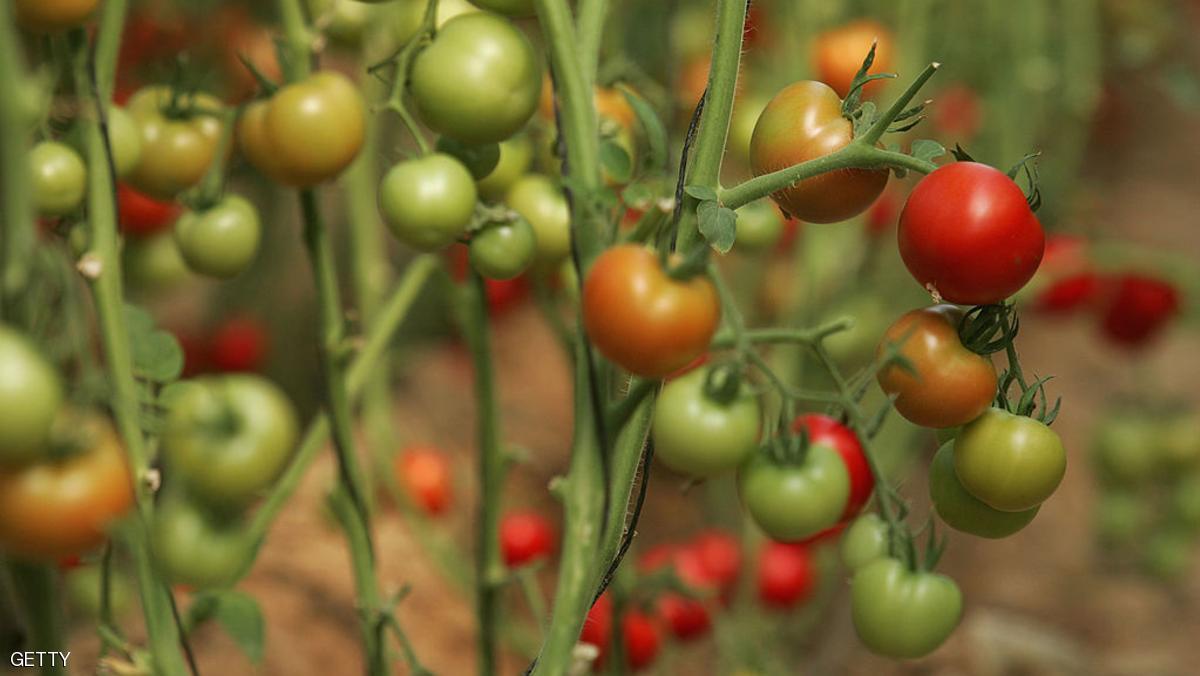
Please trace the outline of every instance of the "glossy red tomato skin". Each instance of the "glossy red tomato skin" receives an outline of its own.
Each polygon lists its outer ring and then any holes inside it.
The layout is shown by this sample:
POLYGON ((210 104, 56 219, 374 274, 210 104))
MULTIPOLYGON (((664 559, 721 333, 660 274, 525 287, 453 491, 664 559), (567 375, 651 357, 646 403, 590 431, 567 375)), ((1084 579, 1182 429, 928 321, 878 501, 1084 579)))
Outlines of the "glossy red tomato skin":
POLYGON ((550 556, 555 546, 555 531, 549 520, 544 516, 535 512, 515 512, 504 516, 499 525, 499 535, 502 557, 507 565, 513 568, 522 566, 550 556))
POLYGON ((1102 310, 1101 327, 1102 335, 1116 345, 1128 348, 1139 348, 1151 342, 1170 322, 1180 312, 1181 302, 1180 294, 1170 282, 1151 276, 1133 273, 1120 276, 1112 281, 1102 310))
MULTIPOLYGON (((825 84, 813 81, 800 81, 786 87, 773 97, 759 117, 751 137, 750 162, 754 175, 759 176, 828 155, 847 146, 853 139, 852 123, 842 116, 840 97, 825 84)), ((832 223, 850 218, 867 209, 883 191, 889 179, 889 170, 846 169, 830 172, 805 179, 771 196, 787 215, 812 223, 832 223)))
POLYGON ((172 225, 182 212, 182 208, 178 203, 158 200, 142 193, 123 183, 118 185, 118 219, 122 232, 132 237, 146 237, 162 231, 172 225))
POLYGON ((209 363, 217 372, 249 372, 259 370, 269 349, 269 334, 263 325, 251 317, 235 317, 223 323, 214 333, 211 339, 208 354, 209 363))
POLYGON ((674 280, 667 275, 654 252, 638 245, 620 245, 607 250, 595 261, 583 284, 582 305, 585 331, 600 353, 629 372, 646 377, 660 378, 678 370, 706 351, 720 321, 720 304, 714 285, 705 277, 699 276, 686 280, 674 280))
POLYGON ((797 544, 766 541, 759 555, 757 575, 757 588, 760 601, 766 606, 779 609, 787 609, 809 597, 814 589, 815 571, 808 548, 797 544))
POLYGON ((661 645, 661 637, 659 629, 652 616, 640 610, 634 609, 626 612, 621 621, 622 638, 627 666, 634 671, 641 670, 654 662, 658 655, 661 645))
POLYGON ((434 448, 421 446, 414 446, 405 450, 396 458, 395 467, 398 481, 414 504, 420 509, 431 516, 439 516, 448 511, 453 500, 452 473, 447 455, 434 448))
POLYGON ((947 302, 965 305, 998 304, 1021 289, 1035 273, 1043 257, 1045 238, 1040 222, 1029 207, 1019 186, 998 169, 974 162, 955 162, 939 168, 922 179, 912 191, 901 213, 898 234, 900 254, 910 272, 921 285, 947 302))
POLYGON ((843 459, 850 481, 850 495, 842 516, 843 521, 850 519, 857 515, 869 499, 874 489, 875 481, 868 461, 860 441, 851 429, 834 418, 823 414, 806 414, 797 417, 793 422, 793 431, 799 433, 802 428, 807 431, 810 444, 823 444, 834 448, 843 459))

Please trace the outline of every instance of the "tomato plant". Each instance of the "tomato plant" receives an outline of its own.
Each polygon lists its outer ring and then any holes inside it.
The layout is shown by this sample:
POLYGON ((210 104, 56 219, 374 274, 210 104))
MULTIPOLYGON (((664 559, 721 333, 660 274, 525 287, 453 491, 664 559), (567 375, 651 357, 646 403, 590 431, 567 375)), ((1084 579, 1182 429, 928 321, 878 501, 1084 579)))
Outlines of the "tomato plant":
POLYGON ((624 245, 609 249, 596 260, 584 281, 582 301, 584 327, 595 346, 602 354, 629 372, 646 377, 661 377, 679 369, 703 353, 716 330, 720 315, 719 299, 712 283, 700 275, 687 280, 675 280, 668 275, 653 252, 640 246, 624 245))
POLYGON ((913 659, 925 656, 941 645, 958 624, 962 614, 962 594, 954 581, 944 575, 908 569, 904 563, 896 559, 883 558, 867 564, 856 572, 851 581, 851 606, 853 623, 858 636, 872 652, 889 657, 913 659))
POLYGON ((994 509, 1009 512, 1022 512, 1037 507, 1055 491, 1066 472, 1067 460, 1065 451, 1057 434, 1042 422, 1028 417, 1016 415, 997 408, 992 408, 962 429, 954 443, 954 462, 955 474, 969 493, 994 509))
POLYGON ((980 163, 960 161, 940 167, 921 180, 910 194, 901 213, 898 234, 900 254, 910 272, 922 286, 947 302, 968 305, 996 304, 1016 293, 1032 278, 1042 260, 1045 239, 1041 225, 1016 182, 998 170, 980 163))
MULTIPOLYGON (((763 175, 803 162, 819 158, 846 147, 853 138, 852 123, 842 115, 841 100, 836 92, 827 85, 813 81, 801 81, 784 88, 771 99, 757 121, 750 143, 750 162, 755 175, 763 175)), ((802 180, 771 195, 787 215, 809 222, 830 223, 845 220, 865 211, 885 189, 889 175, 887 170, 845 169, 802 180)))
POLYGON ((818 414, 806 414, 794 419, 791 431, 798 434, 803 430, 807 437, 810 445, 826 445, 836 450, 842 461, 849 479, 850 492, 840 520, 846 521, 857 515, 869 499, 875 486, 875 480, 861 443, 853 431, 830 416, 818 414))
POLYGON ((655 457, 672 469, 688 476, 709 477, 732 471, 757 450, 761 415, 757 400, 742 383, 716 384, 713 378, 732 377, 728 371, 712 371, 697 369, 667 383, 656 402, 652 432, 655 445, 655 457), (712 392, 718 388, 726 388, 731 392, 712 392))

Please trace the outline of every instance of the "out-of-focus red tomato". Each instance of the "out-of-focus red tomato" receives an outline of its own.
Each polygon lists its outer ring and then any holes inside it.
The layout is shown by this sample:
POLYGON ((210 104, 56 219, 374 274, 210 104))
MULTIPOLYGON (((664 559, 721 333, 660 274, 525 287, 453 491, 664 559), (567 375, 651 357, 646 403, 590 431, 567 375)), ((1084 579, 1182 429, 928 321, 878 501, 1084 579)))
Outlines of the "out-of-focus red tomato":
POLYGON ((178 203, 154 199, 124 184, 119 184, 117 189, 118 217, 121 231, 132 237, 148 237, 162 231, 173 224, 182 212, 182 208, 178 203))
POLYGON ((224 322, 214 333, 210 341, 209 362, 213 369, 220 372, 239 372, 256 371, 262 364, 269 349, 269 335, 265 327, 257 320, 251 317, 244 316, 232 318, 224 322))
POLYGON ((901 202, 895 190, 886 189, 866 211, 866 229, 869 236, 877 237, 886 233, 893 231, 897 223, 901 202))
POLYGON ((1102 280, 1095 272, 1085 271, 1063 277, 1052 282, 1038 294, 1033 307, 1042 313, 1061 315, 1070 314, 1091 306, 1097 298, 1102 287, 1102 280))
POLYGON ((981 126, 983 112, 978 96, 972 88, 962 84, 956 84, 941 91, 935 98, 930 107, 930 118, 935 129, 945 137, 956 142, 965 143, 973 139, 981 126))
POLYGON ((398 481, 416 506, 431 516, 441 515, 449 509, 452 499, 452 470, 447 456, 436 448, 423 446, 413 446, 400 453, 395 460, 395 469, 398 481))
MULTIPOLYGON (((839 96, 845 97, 848 93, 853 80, 874 42, 876 44, 875 58, 869 74, 887 73, 892 69, 893 39, 891 29, 871 19, 859 19, 826 31, 817 37, 813 44, 815 67, 820 80, 835 90, 839 96)), ((867 83, 863 88, 864 94, 869 96, 877 92, 885 80, 876 80, 867 83)))
POLYGON ((714 584, 724 592, 733 590, 737 583, 742 561, 742 557, 739 540, 732 534, 718 529, 709 529, 698 534, 688 548, 692 551, 706 580, 714 584))
POLYGON ((502 556, 507 566, 514 568, 526 565, 550 556, 555 546, 555 531, 548 518, 537 512, 526 511, 507 514, 502 519, 499 526, 499 538, 502 556))
POLYGON ((703 636, 711 628, 711 620, 707 609, 701 601, 674 593, 664 593, 658 599, 656 605, 656 612, 674 636, 681 641, 689 641, 703 636))
POLYGON ((653 663, 657 656, 661 646, 661 637, 658 627, 651 616, 637 609, 633 609, 626 612, 622 618, 621 628, 627 666, 633 671, 637 671, 646 667, 653 663))
POLYGON ((770 607, 783 609, 790 608, 810 595, 815 585, 815 571, 808 548, 802 545, 769 541, 764 544, 759 556, 758 565, 758 589, 759 597, 763 604, 770 607))
POLYGON ((1133 273, 1119 276, 1112 281, 1103 301, 1101 325, 1102 334, 1113 343, 1126 348, 1142 348, 1158 336, 1179 312, 1181 305, 1180 295, 1176 288, 1168 281, 1141 274, 1133 273))
MULTIPOLYGON (((485 279, 485 293, 488 299, 490 316, 494 319, 502 316, 519 305, 529 297, 531 289, 528 277, 524 274, 512 279, 506 280, 485 279)), ((461 282, 466 280, 469 267, 468 250, 464 245, 456 244, 447 249, 449 268, 452 278, 461 282)))
POLYGON ((610 594, 606 590, 596 601, 586 616, 579 639, 579 643, 585 643, 598 647, 600 656, 595 663, 599 667, 611 641, 613 617, 613 606, 610 594))

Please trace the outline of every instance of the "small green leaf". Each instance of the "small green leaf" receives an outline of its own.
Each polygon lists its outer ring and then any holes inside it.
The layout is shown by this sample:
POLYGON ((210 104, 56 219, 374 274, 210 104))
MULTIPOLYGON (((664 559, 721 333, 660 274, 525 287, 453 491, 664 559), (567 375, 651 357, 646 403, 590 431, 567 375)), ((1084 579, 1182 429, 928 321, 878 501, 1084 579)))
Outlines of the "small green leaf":
POLYGON ((644 163, 646 167, 653 171, 665 171, 668 160, 668 136, 664 125, 648 102, 624 86, 618 87, 633 109, 642 128, 646 146, 644 163))
POLYGON ((913 141, 911 148, 911 155, 916 158, 927 161, 933 161, 934 159, 942 156, 946 153, 946 149, 939 143, 935 141, 926 139, 920 139, 913 141))
POLYGON ((600 146, 600 157, 602 165, 611 178, 618 183, 625 183, 632 178, 633 169, 632 160, 624 148, 613 140, 604 140, 600 146))
POLYGON ((684 193, 702 202, 706 202, 710 201, 714 203, 718 201, 718 196, 715 190, 709 187, 703 186, 684 186, 684 193))
POLYGON ((874 123, 878 117, 876 105, 870 101, 865 101, 853 114, 853 132, 856 137, 866 132, 874 123))
POLYGON ((736 213, 732 210, 721 206, 714 200, 701 202, 697 211, 700 232, 706 239, 712 248, 721 253, 727 253, 732 247, 736 239, 736 213))
POLYGON ((261 663, 263 657, 265 640, 265 624, 261 610, 256 600, 247 594, 235 591, 223 591, 216 596, 217 602, 214 618, 234 640, 242 651, 255 663, 261 663))
POLYGON ((622 189, 621 198, 625 205, 633 207, 641 207, 647 204, 655 198, 655 192, 648 184, 641 182, 634 182, 622 189))
POLYGON ((156 330, 142 336, 134 341, 132 345, 133 367, 137 376, 159 383, 168 383, 177 379, 182 372, 184 361, 183 351, 175 337, 168 332, 156 330))

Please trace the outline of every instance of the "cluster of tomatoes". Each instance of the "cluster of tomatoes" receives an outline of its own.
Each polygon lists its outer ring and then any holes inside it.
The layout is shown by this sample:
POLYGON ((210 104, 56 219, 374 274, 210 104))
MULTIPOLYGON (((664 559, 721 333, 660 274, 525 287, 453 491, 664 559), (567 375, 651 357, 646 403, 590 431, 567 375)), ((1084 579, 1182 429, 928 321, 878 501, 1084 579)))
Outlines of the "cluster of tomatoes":
POLYGON ((1200 417, 1195 410, 1171 406, 1152 408, 1141 402, 1114 407, 1101 413, 1094 434, 1092 458, 1100 489, 1094 509, 1096 534, 1109 562, 1129 563, 1166 581, 1176 580, 1190 568, 1200 533, 1200 417))

